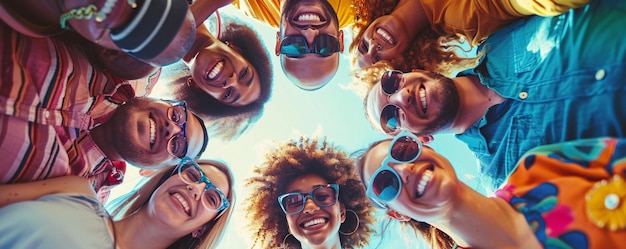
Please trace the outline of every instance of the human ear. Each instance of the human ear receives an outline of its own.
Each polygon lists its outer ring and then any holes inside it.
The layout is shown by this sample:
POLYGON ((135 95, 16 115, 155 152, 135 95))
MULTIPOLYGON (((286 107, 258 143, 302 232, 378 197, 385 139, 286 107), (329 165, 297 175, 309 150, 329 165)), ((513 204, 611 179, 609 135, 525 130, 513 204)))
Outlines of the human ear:
POLYGON ((394 210, 389 210, 387 213, 387 214, 389 217, 399 221, 405 222, 411 220, 411 218, 405 215, 401 214, 394 210))
POLYGON ((278 30, 276 33, 276 40, 275 51, 275 55, 278 56, 280 55, 280 33, 278 30))
POLYGON ((434 141, 434 137, 431 135, 425 135, 423 136, 418 136, 422 143, 427 144, 434 141))
POLYGON ((198 238, 203 235, 206 231, 207 228, 206 225, 203 225, 199 227, 199 228, 192 232, 192 237, 197 238, 198 238))
POLYGON ((341 223, 345 222, 346 218, 346 210, 343 204, 340 205, 341 219, 341 223))
POLYGON ((340 52, 341 54, 344 50, 344 35, 343 30, 339 30, 338 34, 338 38, 337 36, 339 42, 340 48, 340 52))

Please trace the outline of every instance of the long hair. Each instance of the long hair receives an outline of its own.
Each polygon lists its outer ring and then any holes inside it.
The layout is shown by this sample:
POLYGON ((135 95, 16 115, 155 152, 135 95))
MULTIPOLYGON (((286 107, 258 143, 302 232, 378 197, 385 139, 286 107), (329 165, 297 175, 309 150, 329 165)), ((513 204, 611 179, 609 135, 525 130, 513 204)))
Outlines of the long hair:
POLYGON ((289 233, 288 225, 285 213, 281 209, 277 199, 280 194, 284 193, 291 180, 301 175, 312 174, 318 175, 330 183, 335 183, 339 185, 339 202, 343 204, 346 210, 353 210, 359 219, 357 231, 349 234, 339 233, 342 248, 360 248, 367 245, 372 230, 371 225, 374 221, 372 214, 372 206, 366 199, 364 189, 354 169, 352 160, 341 150, 323 141, 301 137, 299 140, 292 140, 287 143, 278 145, 276 149, 266 153, 266 160, 259 166, 254 169, 255 176, 248 179, 245 186, 254 189, 254 195, 249 196, 246 200, 246 205, 247 216, 250 221, 249 226, 254 232, 255 246, 258 242, 264 248, 300 248, 300 243, 295 240, 284 240, 289 233))
MULTIPOLYGON (((226 230, 226 226, 234 209, 235 200, 234 185, 234 180, 231 169, 224 163, 214 160, 200 160, 196 162, 200 165, 209 165, 214 166, 224 173, 227 177, 230 188, 228 192, 227 198, 231 205, 220 215, 213 220, 206 223, 206 231, 200 237, 200 241, 194 241, 192 237, 191 233, 181 238, 166 248, 173 249, 185 249, 190 248, 191 243, 195 244, 192 248, 216 248, 226 230)), ((134 191, 127 195, 122 197, 125 200, 119 201, 115 200, 113 201, 119 203, 111 212, 111 216, 120 219, 130 216, 138 211, 148 203, 153 192, 167 180, 171 177, 173 168, 170 167, 153 172, 143 184, 134 191)))
MULTIPOLYGON (((413 230, 416 235, 420 235, 432 248, 437 248, 444 249, 451 248, 455 244, 453 240, 449 235, 435 227, 425 222, 418 221, 413 219, 400 223, 405 228, 409 228, 413 230)), ((365 181, 363 173, 365 162, 365 157, 371 149, 383 142, 392 140, 392 138, 388 138, 372 143, 368 148, 359 150, 351 154, 351 156, 355 161, 357 170, 362 183, 365 184, 365 181)), ((387 221, 392 223, 392 220, 387 221)), ((391 219, 390 217, 385 219, 391 219)))
POLYGON ((273 79, 273 73, 268 51, 256 32, 246 25, 238 24, 234 22, 228 22, 220 35, 220 41, 224 43, 229 42, 236 46, 235 52, 239 54, 253 66, 256 70, 260 84, 260 96, 256 101, 244 106, 233 106, 225 104, 214 98, 205 92, 187 85, 187 81, 191 74, 190 70, 182 61, 172 66, 169 71, 178 71, 176 78, 170 82, 175 98, 187 101, 189 109, 205 120, 213 137, 218 137, 224 140, 230 140, 239 136, 255 123, 256 123, 263 113, 264 107, 270 98, 272 89, 273 79))
MULTIPOLYGON (((468 58, 457 53, 457 49, 462 49, 457 44, 463 43, 463 39, 455 34, 441 34, 431 28, 420 33, 405 52, 401 55, 388 61, 393 68, 404 72, 409 72, 413 69, 422 69, 442 74, 448 76, 453 76, 453 74, 462 70, 476 66, 479 56, 474 58, 468 58)), ((348 49, 351 55, 351 65, 355 69, 357 49, 360 42, 364 35, 365 31, 371 23, 379 17, 391 14, 399 0, 353 0, 352 8, 355 15, 355 21, 352 30, 354 38, 348 49)))

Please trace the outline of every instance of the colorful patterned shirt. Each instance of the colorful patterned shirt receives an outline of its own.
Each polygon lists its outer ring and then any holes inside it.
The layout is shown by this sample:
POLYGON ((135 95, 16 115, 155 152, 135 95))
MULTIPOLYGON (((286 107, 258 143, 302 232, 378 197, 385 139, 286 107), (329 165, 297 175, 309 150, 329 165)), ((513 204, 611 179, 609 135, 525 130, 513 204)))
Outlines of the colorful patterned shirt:
POLYGON ((510 203, 515 209, 523 214, 539 242, 546 248, 617 248, 623 245, 626 234, 626 166, 626 139, 604 138, 579 140, 537 147, 523 157, 503 188, 496 191, 496 195, 510 203))
POLYGON ((94 69, 80 50, 57 39, 29 37, 13 30, 4 23, 0 23, 0 32, 3 38, 0 42, 0 61, 2 65, 2 72, 0 76, 0 156, 3 160, 3 167, 0 167, 0 183, 9 183, 24 182, 66 175, 78 175, 88 177, 92 182, 96 191, 107 185, 114 185, 121 182, 125 165, 121 162, 113 162, 106 157, 91 138, 88 131, 109 119, 119 104, 132 97, 148 95, 159 76, 160 69, 145 79, 133 81, 122 80, 110 74, 94 69))

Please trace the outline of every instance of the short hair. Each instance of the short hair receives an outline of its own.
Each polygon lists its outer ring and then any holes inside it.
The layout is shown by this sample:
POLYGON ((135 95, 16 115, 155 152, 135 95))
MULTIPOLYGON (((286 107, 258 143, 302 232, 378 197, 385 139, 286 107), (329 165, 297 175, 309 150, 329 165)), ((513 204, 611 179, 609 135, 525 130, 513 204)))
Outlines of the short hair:
POLYGON ((261 89, 259 98, 255 101, 245 106, 231 106, 221 102, 205 92, 188 86, 186 81, 191 75, 190 69, 182 62, 177 63, 176 67, 179 67, 181 76, 171 82, 174 89, 174 98, 186 101, 189 109, 206 121, 211 124, 210 129, 215 136, 228 140, 239 136, 260 118, 264 110, 264 106, 270 98, 272 89, 273 79, 272 66, 269 59, 269 53, 260 39, 257 33, 249 27, 245 25, 229 22, 223 31, 220 35, 220 41, 224 42, 228 41, 235 45, 240 50, 235 50, 244 58, 256 69, 261 89))
POLYGON ((173 39, 164 51, 163 51, 155 57, 150 59, 144 60, 149 63, 156 66, 165 66, 174 63, 182 58, 190 49, 194 42, 196 33, 196 23, 193 15, 191 10, 187 10, 187 12, 182 24, 178 31, 175 35, 173 39))
MULTIPOLYGON (((461 43, 463 39, 455 34, 442 34, 432 29, 428 28, 414 39, 408 49, 400 56, 389 61, 388 62, 393 68, 407 73, 413 69, 420 69, 435 72, 448 76, 452 76, 457 72, 476 66, 480 55, 473 58, 467 58, 459 55, 455 50, 462 48, 456 43, 461 43)), ((358 47, 368 26, 380 16, 389 15, 394 9, 399 2, 396 0, 384 0, 380 1, 362 0, 354 0, 352 7, 355 14, 355 19, 352 31, 354 37, 349 47, 349 52, 351 55, 351 65, 354 68, 358 51, 358 47)))
POLYGON ((247 215, 250 219, 249 227, 254 230, 255 244, 260 243, 263 248, 276 248, 286 246, 286 248, 296 248, 300 246, 292 240, 288 240, 283 245, 283 240, 289 233, 286 217, 277 200, 278 196, 283 193, 293 178, 308 174, 316 174, 331 183, 339 184, 339 202, 343 204, 346 210, 353 210, 359 219, 359 225, 355 233, 349 234, 338 234, 343 248, 363 247, 367 244, 372 231, 371 225, 374 221, 371 213, 373 209, 370 203, 366 200, 365 191, 353 166, 353 162, 342 150, 327 143, 325 139, 321 142, 316 139, 309 139, 301 136, 299 140, 292 140, 279 146, 265 155, 265 161, 254 169, 256 176, 249 178, 246 182, 246 186, 254 189, 254 195, 249 196, 246 200, 246 207, 247 215))
MULTIPOLYGON (((226 226, 233 212, 235 203, 234 182, 233 174, 228 165, 222 162, 214 160, 200 160, 196 162, 200 165, 211 165, 217 168, 227 176, 228 182, 230 188, 226 196, 231 206, 213 220, 206 223, 206 230, 201 236, 201 241, 197 242, 193 240, 191 233, 184 236, 172 244, 166 247, 170 249, 197 248, 216 248, 221 239, 226 231, 226 226), (199 243, 198 247, 192 247, 190 243, 199 243)), ((154 191, 168 179, 173 176, 174 167, 168 167, 154 172, 147 176, 147 180, 143 182, 130 193, 112 201, 114 205, 111 212, 111 216, 117 220, 130 216, 145 206, 149 201, 154 191)))
MULTIPOLYGON (((411 219, 408 221, 400 223, 405 227, 409 227, 414 231, 416 235, 421 235, 432 248, 439 248, 443 249, 452 247, 455 243, 451 237, 444 232, 433 226, 425 222, 424 222, 411 219)), ((365 184, 366 182, 363 174, 365 162, 365 157, 370 150, 384 141, 391 141, 393 138, 388 138, 372 143, 368 148, 359 150, 351 154, 351 158, 354 158, 357 170, 362 183, 365 184)), ((391 218, 387 217, 388 221, 386 222, 392 222, 391 218)), ((389 226, 385 226, 386 229, 389 226)))

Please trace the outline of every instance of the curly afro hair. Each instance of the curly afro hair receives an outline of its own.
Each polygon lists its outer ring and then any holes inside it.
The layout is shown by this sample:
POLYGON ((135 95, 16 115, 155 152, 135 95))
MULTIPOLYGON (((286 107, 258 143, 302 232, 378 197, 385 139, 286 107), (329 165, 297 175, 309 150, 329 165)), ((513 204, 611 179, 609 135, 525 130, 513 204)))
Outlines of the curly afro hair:
MULTIPOLYGON (((246 199, 246 209, 250 222, 249 226, 255 231, 255 244, 260 243, 263 248, 300 248, 300 243, 296 240, 282 241, 289 233, 286 216, 282 210, 277 200, 278 196, 284 193, 286 188, 292 179, 302 175, 311 174, 319 175, 330 183, 335 183, 339 185, 339 202, 343 204, 346 210, 353 210, 360 220, 356 232, 347 234, 339 233, 342 248, 353 248, 367 245, 372 230, 371 225, 374 221, 372 214, 373 208, 367 200, 364 188, 353 166, 353 161, 341 150, 323 141, 301 137, 300 139, 281 144, 275 149, 266 154, 266 159, 262 164, 254 169, 255 176, 247 180, 246 186, 255 190, 253 195, 246 199)), ((343 223, 340 231, 351 230, 355 223, 350 224, 350 228, 343 229, 348 222, 343 223)))

